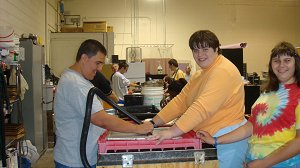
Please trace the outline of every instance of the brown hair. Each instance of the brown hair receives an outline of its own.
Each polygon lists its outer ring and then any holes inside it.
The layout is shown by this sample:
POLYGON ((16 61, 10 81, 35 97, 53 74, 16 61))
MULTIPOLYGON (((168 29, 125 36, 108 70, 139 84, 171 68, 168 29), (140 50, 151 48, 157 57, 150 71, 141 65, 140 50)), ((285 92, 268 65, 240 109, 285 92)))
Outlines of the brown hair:
POLYGON ((189 46, 191 50, 198 49, 206 47, 212 47, 215 52, 217 48, 218 50, 218 54, 221 54, 222 52, 220 48, 220 44, 218 39, 216 35, 212 32, 208 30, 200 30, 192 34, 189 40, 189 46))
POLYGON ((104 53, 102 54, 107 55, 107 51, 103 45, 98 41, 93 39, 90 39, 83 41, 79 48, 77 54, 76 58, 76 62, 78 62, 81 58, 82 54, 85 54, 90 58, 94 56, 99 52, 104 53))
POLYGON ((176 59, 170 59, 168 62, 169 65, 174 65, 172 66, 178 67, 178 63, 176 59))
POLYGON ((295 71, 294 76, 296 80, 298 87, 300 87, 300 58, 298 53, 294 46, 290 43, 284 41, 279 43, 272 49, 269 61, 269 71, 268 69, 269 76, 269 80, 264 90, 267 92, 273 91, 277 91, 279 88, 279 83, 280 83, 277 77, 273 71, 272 66, 272 59, 275 57, 279 57, 285 55, 289 56, 294 57, 295 61, 295 71))

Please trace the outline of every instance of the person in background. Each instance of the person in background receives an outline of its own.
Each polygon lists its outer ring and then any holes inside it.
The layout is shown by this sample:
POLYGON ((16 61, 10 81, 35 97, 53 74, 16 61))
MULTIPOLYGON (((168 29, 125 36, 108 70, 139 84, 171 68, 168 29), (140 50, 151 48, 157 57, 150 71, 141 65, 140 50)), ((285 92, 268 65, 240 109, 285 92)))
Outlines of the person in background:
POLYGON ((170 70, 174 72, 173 73, 171 77, 173 80, 177 80, 181 78, 185 78, 184 73, 183 71, 178 68, 178 63, 176 59, 170 59, 168 62, 170 70))
MULTIPOLYGON (((166 130, 155 133, 147 138, 150 140, 158 139, 158 143, 164 140, 179 136, 190 131, 204 130, 217 137, 232 131, 246 123, 244 116, 244 85, 239 72, 235 65, 221 54, 220 45, 218 38, 214 33, 208 30, 201 30, 192 34, 189 40, 189 46, 192 52, 195 61, 202 69, 202 71, 197 71, 192 77, 179 94, 173 99, 155 116, 151 122, 155 126, 161 126, 179 117, 173 126, 166 130)), ((217 155, 219 162, 219 167, 224 168, 237 168, 242 167, 247 148, 247 138, 245 140, 229 144, 217 146, 217 155)))
MULTIPOLYGON (((89 90, 95 86, 89 81, 93 79, 97 71, 103 67, 107 51, 101 43, 92 39, 90 39, 83 42, 79 48, 76 58, 76 62, 71 66, 69 68, 65 69, 58 83, 54 101, 54 115, 56 126, 56 144, 54 148, 54 159, 56 168, 60 168, 83 167, 80 156, 80 144, 81 134, 85 113, 87 97, 89 90)), ((119 132, 128 132, 141 134, 145 134, 153 130, 153 125, 148 122, 140 125, 125 121, 115 116, 106 113, 100 101, 98 101, 98 96, 94 95, 91 113, 91 121, 86 144, 86 148, 87 158, 92 167, 95 168, 97 161, 97 150, 98 148, 97 143, 99 136, 103 134, 106 129, 119 132)))
POLYGON ((231 132, 215 139, 206 132, 202 131, 197 132, 197 136, 207 143, 214 144, 227 144, 242 140, 250 136, 248 153, 246 159, 248 168, 264 168, 271 167, 275 168, 292 167, 300 167, 300 84, 300 58, 294 46, 287 42, 281 42, 272 49, 269 62, 269 80, 266 87, 252 107, 252 112, 251 116, 246 124, 231 132))
POLYGON ((101 90, 104 94, 115 102, 118 102, 119 100, 118 98, 112 89, 110 83, 100 71, 101 70, 98 70, 93 80, 90 80, 91 83, 96 87, 101 90))
POLYGON ((160 102, 160 107, 163 108, 166 104, 167 101, 168 103, 170 99, 169 94, 167 91, 168 91, 168 86, 173 82, 171 81, 175 81, 170 77, 168 76, 164 76, 163 81, 163 90, 164 92, 162 100, 160 102))
POLYGON ((189 64, 187 67, 186 65, 186 70, 184 76, 185 74, 185 80, 188 82, 190 79, 192 75, 191 72, 191 67, 189 64))
POLYGON ((178 95, 187 83, 187 82, 184 78, 180 78, 179 80, 172 81, 168 86, 167 90, 166 91, 166 96, 161 100, 160 104, 161 108, 165 107, 172 99, 178 95))
POLYGON ((128 94, 128 88, 130 85, 130 80, 129 80, 123 75, 128 71, 129 65, 125 62, 120 62, 118 66, 119 66, 119 68, 117 72, 115 72, 112 78, 112 88, 113 90, 116 94, 119 100, 119 104, 120 103, 124 104, 124 95, 128 94))
POLYGON ((113 72, 110 78, 110 81, 112 81, 112 77, 114 74, 114 73, 118 71, 119 65, 115 63, 114 62, 111 66, 112 72, 113 72))
POLYGON ((163 79, 164 86, 163 84, 164 91, 166 91, 167 90, 169 85, 172 81, 171 77, 167 76, 166 75, 163 79))

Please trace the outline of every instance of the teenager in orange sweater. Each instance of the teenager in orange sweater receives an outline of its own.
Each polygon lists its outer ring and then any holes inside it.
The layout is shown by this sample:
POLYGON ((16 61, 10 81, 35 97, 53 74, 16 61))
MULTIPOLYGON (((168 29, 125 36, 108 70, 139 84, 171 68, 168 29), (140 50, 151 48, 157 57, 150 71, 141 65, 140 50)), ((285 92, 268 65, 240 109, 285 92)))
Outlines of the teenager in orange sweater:
MULTIPOLYGON (((189 44, 196 62, 200 66, 202 70, 195 73, 179 95, 166 105, 153 119, 152 123, 156 126, 163 125, 176 118, 180 117, 172 127, 165 131, 162 131, 149 137, 149 139, 157 139, 159 143, 165 139, 169 139, 183 134, 190 131, 204 130, 217 137, 232 131, 237 128, 246 123, 244 116, 244 85, 240 74, 237 68, 227 59, 221 55, 220 44, 216 35, 212 32, 208 30, 201 30, 196 32, 190 37, 189 44)), ((216 146, 218 155, 219 167, 224 168, 237 168, 242 166, 247 148, 247 139, 230 144, 216 146)))

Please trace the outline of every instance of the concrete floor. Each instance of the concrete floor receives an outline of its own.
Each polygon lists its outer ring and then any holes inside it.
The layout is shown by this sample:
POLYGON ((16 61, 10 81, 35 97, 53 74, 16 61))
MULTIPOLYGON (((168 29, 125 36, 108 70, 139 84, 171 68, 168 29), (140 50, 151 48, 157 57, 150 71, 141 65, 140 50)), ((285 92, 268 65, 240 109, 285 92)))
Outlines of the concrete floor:
POLYGON ((53 148, 48 148, 47 150, 40 158, 36 163, 31 165, 32 168, 54 168, 55 166, 54 167, 53 152, 53 148))
POLYGON ((49 111, 51 112, 47 112, 47 119, 48 137, 48 149, 41 155, 39 159, 36 163, 31 165, 32 168, 53 168, 55 167, 54 163, 53 154, 54 141, 53 118, 53 112, 49 111))

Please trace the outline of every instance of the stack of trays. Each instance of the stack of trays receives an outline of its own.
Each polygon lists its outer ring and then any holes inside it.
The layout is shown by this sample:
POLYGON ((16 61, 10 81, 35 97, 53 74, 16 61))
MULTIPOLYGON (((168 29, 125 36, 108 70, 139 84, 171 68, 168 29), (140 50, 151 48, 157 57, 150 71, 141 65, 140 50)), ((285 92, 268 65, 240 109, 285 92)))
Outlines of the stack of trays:
POLYGON ((14 139, 18 139, 24 137, 25 132, 23 124, 6 124, 5 127, 5 136, 8 138, 14 139))

